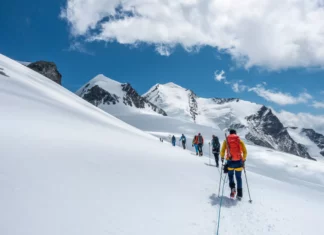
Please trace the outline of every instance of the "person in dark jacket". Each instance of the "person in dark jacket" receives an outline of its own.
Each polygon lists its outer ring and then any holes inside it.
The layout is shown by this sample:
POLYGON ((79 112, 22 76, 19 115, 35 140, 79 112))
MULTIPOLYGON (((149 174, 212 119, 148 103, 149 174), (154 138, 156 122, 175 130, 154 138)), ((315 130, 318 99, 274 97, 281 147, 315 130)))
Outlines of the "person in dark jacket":
POLYGON ((212 142, 211 140, 212 146, 212 153, 214 154, 216 165, 216 167, 219 167, 219 156, 220 148, 220 144, 219 140, 217 136, 213 135, 212 138, 212 142))
POLYGON ((173 134, 171 141, 172 141, 172 145, 175 146, 176 142, 176 139, 174 135, 173 134))
POLYGON ((182 142, 183 149, 186 149, 186 138, 183 133, 179 140, 181 142, 182 142))

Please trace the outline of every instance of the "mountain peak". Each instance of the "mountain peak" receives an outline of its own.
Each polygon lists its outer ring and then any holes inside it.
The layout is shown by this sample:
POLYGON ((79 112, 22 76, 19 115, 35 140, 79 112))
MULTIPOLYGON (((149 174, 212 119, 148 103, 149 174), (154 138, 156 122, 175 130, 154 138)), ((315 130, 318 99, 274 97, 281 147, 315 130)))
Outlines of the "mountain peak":
POLYGON ((95 77, 89 81, 89 82, 76 92, 76 94, 96 106, 100 106, 106 111, 110 113, 117 114, 128 112, 139 111, 141 110, 148 113, 155 114, 157 113, 166 116, 167 114, 166 112, 139 95, 135 89, 128 83, 121 83, 117 81, 111 79, 107 77, 102 74, 100 74, 95 77))
POLYGON ((87 83, 97 82, 101 82, 100 81, 108 83, 111 83, 116 85, 120 85, 123 84, 119 82, 108 77, 103 74, 99 74, 96 76, 87 83))
POLYGON ((165 83, 164 86, 166 86, 174 88, 182 88, 182 87, 172 82, 167 82, 169 83, 165 83))

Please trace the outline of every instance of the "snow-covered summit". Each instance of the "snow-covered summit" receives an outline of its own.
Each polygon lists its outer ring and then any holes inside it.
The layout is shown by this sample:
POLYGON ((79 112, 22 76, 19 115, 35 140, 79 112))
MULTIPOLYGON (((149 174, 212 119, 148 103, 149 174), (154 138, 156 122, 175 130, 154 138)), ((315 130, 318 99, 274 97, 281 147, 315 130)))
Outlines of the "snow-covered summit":
POLYGON ((143 97, 152 103, 166 111, 170 116, 175 116, 184 120, 190 120, 195 119, 196 95, 191 91, 171 82, 166 84, 157 84, 151 88, 148 92, 143 95, 143 97))
POLYGON ((149 102, 144 98, 139 95, 136 91, 130 84, 126 83, 123 84, 104 76, 105 75, 100 74, 95 77, 77 91, 76 94, 98 107, 114 115, 121 114, 129 112, 140 112, 152 114, 158 114, 166 116, 167 114, 164 110, 149 102))

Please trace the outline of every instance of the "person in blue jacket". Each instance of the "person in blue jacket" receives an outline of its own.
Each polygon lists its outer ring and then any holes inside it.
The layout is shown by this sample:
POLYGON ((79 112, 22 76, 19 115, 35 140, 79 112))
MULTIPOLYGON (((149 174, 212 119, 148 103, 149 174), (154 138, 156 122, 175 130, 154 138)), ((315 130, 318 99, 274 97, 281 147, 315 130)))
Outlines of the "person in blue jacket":
POLYGON ((172 145, 175 146, 176 142, 176 139, 174 135, 173 134, 171 141, 172 141, 172 145))
POLYGON ((186 149, 186 138, 183 133, 179 140, 181 142, 182 142, 183 149, 186 149))

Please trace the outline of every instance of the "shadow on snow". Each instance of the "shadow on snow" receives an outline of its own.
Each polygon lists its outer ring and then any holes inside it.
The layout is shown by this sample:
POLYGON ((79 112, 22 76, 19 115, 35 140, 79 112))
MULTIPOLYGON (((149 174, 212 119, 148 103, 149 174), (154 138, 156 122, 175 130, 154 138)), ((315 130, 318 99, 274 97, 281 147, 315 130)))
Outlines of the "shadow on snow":
POLYGON ((230 208, 231 207, 236 206, 238 202, 237 201, 237 200, 232 199, 226 196, 223 196, 219 197, 215 194, 213 194, 209 197, 211 205, 213 206, 220 205, 222 199, 222 207, 230 208))

